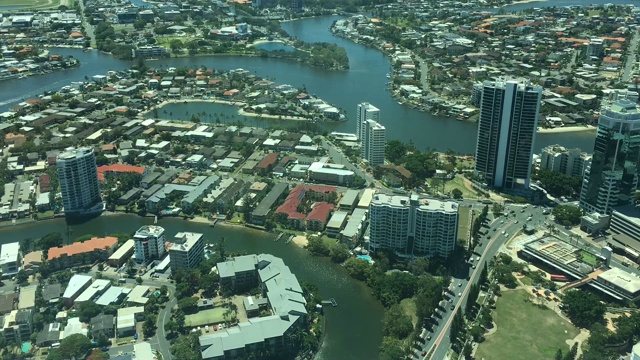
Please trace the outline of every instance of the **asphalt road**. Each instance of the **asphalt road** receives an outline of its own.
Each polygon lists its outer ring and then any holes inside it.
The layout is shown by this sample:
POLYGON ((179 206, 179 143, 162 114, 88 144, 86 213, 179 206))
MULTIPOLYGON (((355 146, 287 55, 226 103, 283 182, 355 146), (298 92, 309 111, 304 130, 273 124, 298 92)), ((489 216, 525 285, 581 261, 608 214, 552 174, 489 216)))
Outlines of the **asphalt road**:
MULTIPOLYGON (((456 295, 453 299, 454 310, 447 309, 442 315, 442 320, 438 319, 438 325, 430 332, 431 340, 425 342, 422 350, 428 355, 433 348, 434 350, 431 357, 424 356, 423 359, 445 359, 450 348, 449 330, 455 311, 463 311, 466 304, 469 291, 472 284, 477 282, 485 262, 489 262, 498 252, 501 247, 526 223, 544 229, 544 224, 547 219, 547 215, 542 215, 543 209, 529 206, 525 209, 523 205, 513 205, 505 207, 505 215, 491 221, 487 233, 481 241, 481 246, 476 247, 475 252, 481 255, 480 260, 465 264, 470 281, 464 277, 453 277, 454 289, 456 295), (532 217, 531 221, 527 222, 528 215, 532 217), (471 266, 475 266, 474 270, 471 266)), ((462 202, 461 206, 469 205, 469 202, 462 202)), ((473 256, 474 260, 478 256, 473 256)))
POLYGON ((322 147, 327 150, 328 154, 333 162, 333 163, 345 165, 346 169, 353 171, 357 174, 365 179, 369 183, 376 183, 376 181, 371 174, 367 173, 359 167, 351 163, 347 157, 343 153, 340 149, 323 138, 322 141, 322 147))
MULTIPOLYGON (((164 325, 170 320, 172 308, 177 304, 177 300, 174 295, 175 293, 175 285, 169 281, 154 280, 143 277, 142 285, 154 287, 160 289, 163 285, 168 288, 169 301, 164 305, 166 306, 159 311, 156 326, 156 335, 150 339, 147 340, 151 345, 155 349, 162 355, 163 360, 171 360, 172 358, 169 341, 167 339, 164 325)), ((126 344, 128 345, 114 346, 109 349, 108 353, 113 357, 120 352, 127 353, 133 353, 133 344, 126 344)), ((97 268, 95 268, 88 272, 88 274, 94 277, 96 276, 97 268)), ((131 284, 137 284, 135 279, 126 278, 126 283, 131 284)), ((143 341, 143 339, 139 337, 138 341, 143 341)))
POLYGON ((627 57, 625 64, 624 71, 622 77, 622 82, 628 82, 630 78, 632 72, 636 63, 636 54, 640 37, 639 30, 637 29, 629 45, 627 57))
POLYGON ((86 33, 85 36, 90 37, 91 39, 90 43, 92 48, 96 49, 96 41, 94 33, 94 29, 93 27, 86 18, 84 14, 85 8, 84 1, 86 0, 80 0, 79 3, 82 21, 83 26, 86 33))

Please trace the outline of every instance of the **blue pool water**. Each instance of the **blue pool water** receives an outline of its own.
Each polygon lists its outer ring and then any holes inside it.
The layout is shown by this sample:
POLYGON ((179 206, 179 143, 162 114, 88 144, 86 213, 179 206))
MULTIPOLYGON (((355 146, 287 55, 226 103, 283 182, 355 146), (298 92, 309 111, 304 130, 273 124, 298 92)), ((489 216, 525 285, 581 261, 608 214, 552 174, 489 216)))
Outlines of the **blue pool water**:
POLYGON ((370 256, 366 255, 357 255, 357 259, 358 258, 371 262, 372 260, 372 258, 370 256))

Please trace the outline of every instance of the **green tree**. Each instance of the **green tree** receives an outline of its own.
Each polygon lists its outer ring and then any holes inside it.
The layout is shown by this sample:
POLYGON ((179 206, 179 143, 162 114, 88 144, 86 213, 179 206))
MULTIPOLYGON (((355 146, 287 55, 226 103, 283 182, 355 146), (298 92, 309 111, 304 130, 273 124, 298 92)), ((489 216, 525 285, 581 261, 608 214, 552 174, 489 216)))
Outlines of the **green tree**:
POLYGON ((570 196, 580 191, 582 179, 579 177, 572 177, 562 173, 544 169, 532 173, 532 179, 540 182, 540 186, 546 190, 550 194, 555 197, 570 196))
POLYGON ((84 358, 92 347, 91 342, 85 335, 79 334, 73 334, 63 339, 60 344, 59 351, 60 356, 64 359, 79 358, 84 358))
POLYGON ((133 26, 136 30, 140 31, 144 29, 147 23, 143 20, 137 20, 133 25, 133 26))
POLYGON ((371 271, 371 266, 368 261, 361 259, 353 257, 345 261, 344 268, 346 269, 350 276, 358 280, 366 281, 371 271))
POLYGON ((306 247, 309 252, 314 255, 321 256, 326 256, 330 254, 330 249, 326 246, 325 246, 324 242, 321 237, 316 236, 312 236, 310 237, 309 238, 308 243, 306 247))
POLYGON ((99 347, 104 347, 111 346, 111 342, 107 336, 101 330, 98 335, 96 341, 99 347))
POLYGON ((457 188, 453 188, 455 189, 451 190, 451 194, 454 199, 461 199, 463 198, 463 194, 461 190, 457 188))
POLYGON ((555 356, 555 360, 563 360, 563 354, 561 349, 558 349, 555 356))
POLYGON ((380 360, 396 360, 405 358, 406 353, 403 348, 401 340, 394 338, 388 337, 384 337, 382 343, 380 347, 380 360))
POLYGON ((179 360, 202 360, 200 349, 198 334, 194 333, 191 334, 178 337, 171 348, 171 352, 174 359, 179 360))
POLYGON ((603 323, 604 319, 604 315, 606 311, 606 307, 597 296, 590 292, 574 289, 567 292, 563 297, 562 302, 569 318, 576 326, 583 328, 589 328, 594 324, 599 323, 603 323))
POLYGON ((100 314, 102 310, 100 306, 93 302, 88 301, 81 304, 78 308, 78 315, 81 321, 85 323, 89 323, 92 318, 100 314))
POLYGON ((387 310, 385 313, 383 321, 383 335, 393 337, 399 339, 404 339, 410 335, 413 330, 413 326, 410 317, 405 314, 402 308, 398 303, 387 310))
POLYGON ((494 216, 494 217, 498 217, 502 215, 504 212, 504 207, 503 205, 496 202, 494 202, 492 206, 492 212, 494 216))
POLYGON ((331 247, 329 251, 329 255, 332 261, 336 263, 342 263, 348 259, 351 255, 350 255, 348 247, 343 243, 337 243, 332 246, 331 247))
POLYGON ((186 314, 189 314, 194 312, 198 310, 197 309, 198 297, 185 297, 187 298, 180 299, 178 302, 178 308, 186 314))
POLYGON ((583 214, 582 210, 579 207, 571 205, 559 205, 553 209, 552 213, 554 216, 556 221, 563 224, 567 223, 572 225, 576 225, 580 223, 580 219, 583 214))
POLYGON ((145 320, 143 324, 143 330, 145 338, 150 338, 154 336, 156 331, 156 324, 157 316, 150 314, 148 314, 145 318, 145 320))
POLYGON ((577 352, 577 343, 574 343, 570 350, 563 358, 563 360, 576 360, 577 352))
POLYGON ((385 149, 385 155, 388 160, 393 163, 399 163, 404 156, 406 155, 407 151, 407 146, 399 140, 391 140, 386 143, 385 149))
POLYGON ((480 274, 479 281, 480 284, 486 284, 486 283, 488 280, 488 271, 487 262, 485 262, 482 270, 480 274))

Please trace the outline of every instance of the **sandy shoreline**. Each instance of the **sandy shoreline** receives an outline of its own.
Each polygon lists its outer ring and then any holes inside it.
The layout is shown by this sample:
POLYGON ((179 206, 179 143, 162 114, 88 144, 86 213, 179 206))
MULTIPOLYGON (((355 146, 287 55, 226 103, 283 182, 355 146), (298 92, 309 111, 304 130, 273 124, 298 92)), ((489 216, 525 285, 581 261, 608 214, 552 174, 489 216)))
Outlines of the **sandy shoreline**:
POLYGON ((298 246, 303 247, 307 246, 308 244, 308 240, 306 236, 298 235, 300 236, 295 236, 292 240, 293 243, 298 246))
POLYGON ((538 2, 546 2, 549 0, 518 0, 520 1, 515 1, 509 4, 503 6, 517 5, 522 4, 526 4, 538 2))
POLYGON ((547 129, 543 128, 538 128, 537 133, 561 133, 578 132, 595 131, 597 128, 593 126, 566 126, 568 127, 563 127, 547 129))
POLYGON ((261 44, 268 43, 278 43, 287 45, 284 41, 276 39, 277 40, 273 40, 259 39, 261 40, 256 40, 252 43, 247 45, 247 47, 254 47, 261 44))

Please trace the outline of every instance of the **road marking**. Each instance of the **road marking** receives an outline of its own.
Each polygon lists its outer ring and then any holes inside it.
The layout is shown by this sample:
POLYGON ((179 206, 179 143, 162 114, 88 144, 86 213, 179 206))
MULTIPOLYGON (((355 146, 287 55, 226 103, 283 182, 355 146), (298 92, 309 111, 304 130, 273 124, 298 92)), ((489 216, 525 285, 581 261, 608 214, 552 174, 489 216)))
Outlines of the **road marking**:
MULTIPOLYGON (((428 355, 430 360, 433 355, 429 356, 431 351, 436 351, 445 334, 448 328, 452 322, 454 317, 455 312, 461 307, 462 300, 467 294, 470 289, 471 280, 474 278, 475 273, 479 270, 480 266, 477 266, 471 274, 470 279, 458 300, 455 307, 441 331, 440 335, 436 339, 434 343, 427 353, 424 359, 426 359, 428 355)), ((502 234, 497 232, 495 237, 490 240, 486 247, 477 264, 482 263, 486 254, 486 252, 497 239, 499 239, 502 234)), ((512 221, 501 228, 506 228, 516 223, 512 221)))

